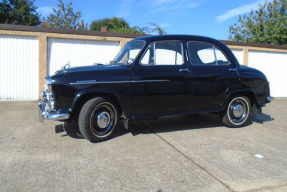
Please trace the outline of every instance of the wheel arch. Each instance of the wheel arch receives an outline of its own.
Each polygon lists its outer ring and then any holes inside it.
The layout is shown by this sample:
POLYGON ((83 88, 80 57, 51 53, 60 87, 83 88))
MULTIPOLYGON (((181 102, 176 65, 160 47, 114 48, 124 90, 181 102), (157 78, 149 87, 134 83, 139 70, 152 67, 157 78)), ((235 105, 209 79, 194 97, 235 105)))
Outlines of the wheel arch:
POLYGON ((255 103, 256 106, 259 106, 256 93, 253 89, 249 89, 248 87, 248 89, 244 89, 231 91, 227 93, 223 103, 223 109, 225 110, 228 105, 229 101, 235 96, 241 95, 244 96, 248 97, 250 101, 252 107, 255 103))
POLYGON ((74 117, 78 115, 83 105, 89 100, 96 97, 103 97, 107 99, 113 103, 117 108, 119 113, 119 116, 121 116, 123 112, 123 110, 122 106, 120 102, 120 98, 119 94, 116 93, 111 90, 101 89, 102 90, 96 89, 87 89, 89 90, 84 90, 78 93, 74 99, 70 111, 71 109, 71 116, 74 117))

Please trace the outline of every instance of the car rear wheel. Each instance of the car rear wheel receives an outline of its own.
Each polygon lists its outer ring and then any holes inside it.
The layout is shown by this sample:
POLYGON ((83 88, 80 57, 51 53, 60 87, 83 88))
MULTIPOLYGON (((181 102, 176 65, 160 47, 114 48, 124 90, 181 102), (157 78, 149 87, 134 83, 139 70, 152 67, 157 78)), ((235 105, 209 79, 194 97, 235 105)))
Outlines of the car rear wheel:
POLYGON ((250 101, 248 97, 244 96, 234 96, 229 102, 226 110, 223 114, 222 119, 223 124, 229 127, 241 127, 247 125, 249 122, 250 124, 250 105, 250 101))
POLYGON ((118 121, 118 112, 114 104, 110 102, 106 99, 101 97, 97 97, 90 100, 85 103, 82 108, 79 115, 79 128, 82 135, 85 138, 92 142, 96 142, 103 141, 107 139, 111 136, 118 121))

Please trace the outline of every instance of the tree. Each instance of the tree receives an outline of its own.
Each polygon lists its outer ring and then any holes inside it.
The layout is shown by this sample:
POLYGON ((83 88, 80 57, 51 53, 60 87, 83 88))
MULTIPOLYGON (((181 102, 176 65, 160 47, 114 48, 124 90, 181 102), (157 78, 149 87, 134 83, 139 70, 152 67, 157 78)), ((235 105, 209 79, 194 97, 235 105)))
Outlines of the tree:
POLYGON ((156 32, 159 34, 166 34, 164 30, 159 26, 158 25, 153 23, 148 23, 153 26, 152 28, 148 27, 137 27, 139 26, 130 27, 129 23, 123 18, 114 17, 112 18, 107 18, 96 20, 94 20, 90 26, 90 30, 96 31, 100 31, 101 30, 101 26, 105 26, 107 27, 107 31, 112 32, 132 33, 141 34, 152 33, 156 32))
POLYGON ((78 10, 75 14, 72 7, 72 2, 71 2, 65 6, 62 0, 59 0, 58 8, 57 10, 53 8, 53 10, 54 14, 50 14, 47 18, 48 27, 57 28, 74 29, 78 29, 87 30, 87 23, 86 25, 82 19, 80 23, 79 20, 82 16, 81 12, 79 11, 78 10))
POLYGON ((143 30, 147 33, 158 33, 160 35, 166 35, 166 33, 163 28, 158 25, 154 23, 147 23, 153 27, 144 27, 143 30))
POLYGON ((34 1, 28 0, 3 0, 0 4, 0 23, 9 24, 24 25, 33 26, 37 26, 41 23, 40 20, 39 15, 36 11, 37 7, 34 5, 34 1))
POLYGON ((124 18, 112 17, 114 18, 107 18, 96 20, 94 20, 90 26, 90 30, 95 31, 100 31, 102 26, 106 26, 107 27, 107 31, 111 32, 115 32, 132 33, 144 33, 134 28, 131 28, 127 22, 124 18))
POLYGON ((259 5, 259 10, 253 11, 252 9, 249 15, 239 16, 238 22, 230 26, 230 32, 229 39, 240 42, 249 42, 269 44, 287 45, 287 0, 274 0, 271 4, 271 2, 267 3, 267 2, 263 5, 259 5))

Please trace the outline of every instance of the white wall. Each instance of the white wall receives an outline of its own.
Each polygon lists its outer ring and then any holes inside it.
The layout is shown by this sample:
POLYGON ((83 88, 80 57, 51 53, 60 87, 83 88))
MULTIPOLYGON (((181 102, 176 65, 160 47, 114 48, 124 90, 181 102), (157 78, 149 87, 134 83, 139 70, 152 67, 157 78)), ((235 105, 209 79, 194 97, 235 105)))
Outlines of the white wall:
POLYGON ((70 67, 92 65, 95 63, 99 63, 106 64, 113 60, 116 55, 120 49, 120 42, 106 41, 83 40, 71 39, 49 38, 48 41, 48 74, 51 75, 56 71, 60 69, 64 64, 70 63, 70 67))
POLYGON ((0 35, 0 101, 21 100, 38 100, 39 88, 39 45, 38 38, 32 37, 18 36, 4 35, 0 35))
POLYGON ((278 97, 287 97, 287 72, 286 74, 287 68, 287 53, 266 52, 260 51, 249 51, 249 55, 248 56, 249 59, 248 63, 249 67, 251 67, 256 68, 260 70, 265 74, 267 78, 270 83, 271 96, 278 97))

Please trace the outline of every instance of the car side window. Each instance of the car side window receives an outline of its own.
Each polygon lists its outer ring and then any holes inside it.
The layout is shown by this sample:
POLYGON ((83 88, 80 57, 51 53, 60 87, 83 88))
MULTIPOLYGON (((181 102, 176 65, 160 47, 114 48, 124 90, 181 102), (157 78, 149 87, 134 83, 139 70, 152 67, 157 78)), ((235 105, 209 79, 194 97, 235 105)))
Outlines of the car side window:
POLYGON ((189 59, 192 65, 211 66, 209 65, 222 66, 229 65, 230 63, 226 57, 223 52, 214 45, 209 43, 193 41, 189 41, 187 45, 188 49, 189 57, 189 59))
POLYGON ((159 41, 151 43, 146 50, 140 62, 142 66, 143 65, 181 65, 184 63, 183 56, 183 46, 181 42, 176 40, 169 40, 167 41, 159 41))
POLYGON ((140 51, 140 49, 133 49, 135 50, 130 50, 125 53, 119 62, 120 63, 131 64, 132 62, 138 54, 140 51))

